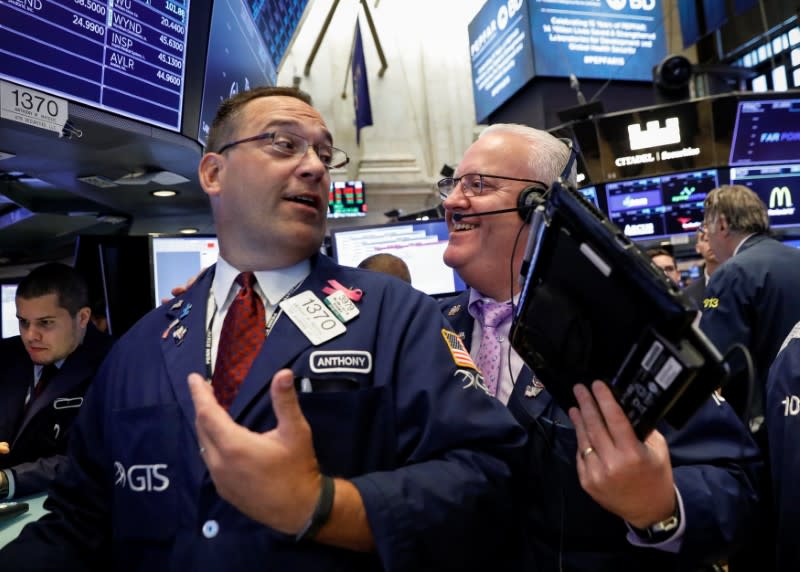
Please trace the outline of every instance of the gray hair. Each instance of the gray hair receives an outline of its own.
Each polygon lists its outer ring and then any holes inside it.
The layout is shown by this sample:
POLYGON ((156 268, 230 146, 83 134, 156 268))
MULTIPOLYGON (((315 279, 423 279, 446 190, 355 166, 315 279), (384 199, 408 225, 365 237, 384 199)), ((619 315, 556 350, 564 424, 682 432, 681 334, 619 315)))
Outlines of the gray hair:
POLYGON ((742 185, 724 185, 709 192, 704 201, 704 213, 707 221, 715 221, 723 214, 731 230, 742 234, 765 233, 769 232, 769 223, 767 207, 757 194, 747 187, 742 185))
MULTIPOLYGON (((501 133, 508 133, 517 135, 527 139, 530 144, 528 163, 532 172, 536 174, 535 178, 547 184, 554 182, 561 173, 569 159, 569 150, 563 142, 548 132, 520 124, 499 123, 491 125, 482 131, 479 138, 492 134, 501 133)), ((576 162, 572 167, 568 177, 568 183, 575 186, 577 177, 576 162)))

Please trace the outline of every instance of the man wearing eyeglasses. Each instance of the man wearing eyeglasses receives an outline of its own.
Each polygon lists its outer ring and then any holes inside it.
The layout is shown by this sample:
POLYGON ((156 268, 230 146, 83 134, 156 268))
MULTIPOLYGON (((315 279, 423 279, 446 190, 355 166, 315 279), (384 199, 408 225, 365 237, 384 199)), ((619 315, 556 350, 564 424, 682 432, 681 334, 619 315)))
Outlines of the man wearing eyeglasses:
POLYGON ((757 500, 751 474, 757 463, 757 450, 732 410, 722 402, 710 399, 680 432, 662 424, 642 444, 605 383, 596 381, 590 389, 576 385, 575 395, 580 407, 564 412, 508 343, 512 301, 518 300, 520 268, 528 231, 526 193, 541 193, 548 187, 541 181, 576 181, 572 148, 545 132, 520 125, 491 125, 466 152, 454 176, 439 181, 450 234, 444 259, 471 287, 458 297, 443 301, 441 307, 482 371, 485 390, 507 405, 529 434, 528 468, 518 475, 528 497, 520 506, 527 549, 526 569, 550 571, 694 571, 728 553, 747 536, 757 500))
POLYGON ((200 182, 211 201, 219 239, 220 260, 184 293, 147 315, 129 332, 103 366, 77 428, 70 453, 73 470, 51 490, 48 516, 0 554, 3 570, 349 570, 494 570, 515 564, 505 524, 512 507, 509 460, 520 452, 526 436, 507 410, 464 381, 478 372, 430 298, 386 274, 341 267, 318 253, 325 227, 331 169, 346 165, 347 154, 332 146, 332 135, 305 93, 289 88, 258 88, 226 100, 217 113, 199 169, 200 182))

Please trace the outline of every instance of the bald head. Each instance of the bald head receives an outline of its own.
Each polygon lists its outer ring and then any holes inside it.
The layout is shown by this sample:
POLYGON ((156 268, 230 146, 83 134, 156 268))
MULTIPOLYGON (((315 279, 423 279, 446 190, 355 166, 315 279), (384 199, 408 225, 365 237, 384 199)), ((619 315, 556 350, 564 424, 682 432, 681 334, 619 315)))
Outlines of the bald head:
POLYGON ((394 255, 386 253, 380 253, 370 256, 359 263, 358 268, 379 272, 391 275, 401 279, 410 284, 411 278, 409 270, 405 262, 400 258, 394 255))

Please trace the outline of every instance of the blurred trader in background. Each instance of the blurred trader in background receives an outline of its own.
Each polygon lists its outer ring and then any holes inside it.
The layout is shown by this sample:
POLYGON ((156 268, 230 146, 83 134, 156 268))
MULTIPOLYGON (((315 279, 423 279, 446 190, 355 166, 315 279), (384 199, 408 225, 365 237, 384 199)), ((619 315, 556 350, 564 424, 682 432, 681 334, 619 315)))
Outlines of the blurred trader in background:
POLYGON ((800 544, 797 539, 797 532, 800 528, 800 490, 797 485, 800 480, 800 449, 797 445, 797 436, 800 432, 800 322, 798 322, 784 341, 776 359, 770 369, 767 380, 765 416, 768 434, 777 535, 777 570, 800 570, 800 544))
POLYGON ((58 263, 49 263, 36 268, 20 281, 16 294, 16 304, 20 335, 0 341, 0 428, 0 500, 24 496, 44 491, 56 476, 64 471, 66 464, 65 454, 72 424, 81 408, 86 391, 97 369, 109 350, 112 342, 111 338, 100 333, 89 323, 90 315, 87 286, 83 278, 71 267, 58 263))
MULTIPOLYGON (((784 245, 770 237, 767 207, 750 188, 740 185, 728 185, 712 190, 706 197, 704 205, 704 227, 712 249, 721 266, 714 273, 707 287, 701 328, 724 354, 738 343, 749 349, 755 368, 755 386, 751 388, 744 378, 735 379, 723 388, 723 395, 745 421, 749 423, 752 431, 757 434, 763 422, 765 382, 769 368, 777 354, 778 350, 795 323, 800 321, 800 250, 784 245), (751 404, 747 407, 748 391, 751 395, 751 404)), ((765 440, 761 437, 760 444, 765 447, 765 440)))
POLYGON ((47 506, 51 512, 0 553, 4 569, 160 570, 487 570, 519 563, 498 557, 515 532, 506 528, 511 506, 508 459, 521 453, 525 436, 508 411, 463 379, 478 374, 431 298, 379 273, 341 267, 318 253, 325 231, 330 168, 346 165, 347 154, 333 147, 331 133, 305 93, 292 88, 256 88, 223 102, 213 123, 199 171, 200 182, 210 198, 220 245, 220 260, 183 295, 147 315, 121 340, 100 370, 71 444, 71 471, 54 485, 47 506), (336 315, 321 301, 328 294, 336 315))
POLYGON ((670 252, 662 248, 654 248, 646 250, 646 253, 652 260, 655 265, 662 269, 667 276, 677 285, 681 286, 681 275, 674 257, 670 252))
POLYGON ((378 253, 363 260, 358 264, 358 268, 370 270, 383 273, 394 276, 410 284, 411 280, 410 272, 405 262, 400 258, 394 255, 387 253, 378 253))
POLYGON ((710 245, 707 234, 702 226, 698 231, 695 246, 695 251, 703 258, 703 264, 701 268, 702 274, 685 288, 684 292, 695 304, 699 309, 703 309, 703 301, 705 297, 705 290, 711 275, 716 271, 719 263, 710 245))
POLYGON ((507 405, 529 432, 529 459, 523 485, 528 494, 524 532, 528 545, 526 569, 545 571, 626 571, 695 570, 730 553, 757 524, 752 518, 758 501, 751 474, 759 465, 757 450, 740 421, 725 403, 710 399, 680 432, 661 424, 643 443, 638 441, 625 415, 604 383, 576 387, 575 395, 581 408, 563 412, 509 344, 510 302, 519 296, 518 278, 528 227, 517 213, 478 216, 454 222, 454 213, 475 214, 517 206, 520 193, 530 185, 539 193, 560 175, 575 183, 567 146, 547 133, 524 126, 498 124, 487 128, 459 162, 457 176, 439 181, 451 237, 443 258, 472 288, 442 303, 442 309, 483 371, 486 390, 507 405))

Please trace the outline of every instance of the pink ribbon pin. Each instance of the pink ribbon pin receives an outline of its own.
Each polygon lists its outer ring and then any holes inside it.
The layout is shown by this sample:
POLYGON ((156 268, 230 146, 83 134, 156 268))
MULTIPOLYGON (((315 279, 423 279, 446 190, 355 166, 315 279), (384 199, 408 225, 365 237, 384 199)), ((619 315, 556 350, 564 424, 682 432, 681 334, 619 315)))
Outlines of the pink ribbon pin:
POLYGON ((343 292, 348 298, 354 302, 359 302, 363 294, 362 290, 357 288, 351 289, 345 287, 335 280, 332 279, 328 281, 329 286, 326 286, 322 291, 326 294, 330 295, 337 291, 343 292))

